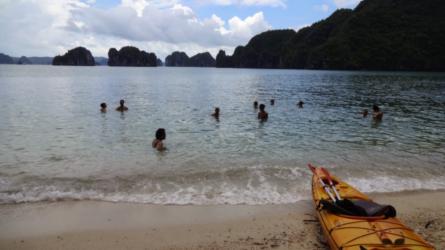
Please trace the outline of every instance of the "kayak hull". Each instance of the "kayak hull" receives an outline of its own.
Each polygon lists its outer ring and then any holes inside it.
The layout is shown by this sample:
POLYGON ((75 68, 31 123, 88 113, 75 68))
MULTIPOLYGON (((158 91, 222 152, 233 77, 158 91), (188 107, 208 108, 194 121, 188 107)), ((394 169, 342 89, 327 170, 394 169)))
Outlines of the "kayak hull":
MULTIPOLYGON (((435 248, 419 236, 411 229, 405 225, 397 217, 387 218, 383 216, 367 217, 336 214, 323 207, 321 200, 326 200, 331 201, 331 199, 324 189, 318 178, 322 178, 327 185, 329 179, 320 168, 316 168, 312 180, 312 193, 318 219, 319 219, 323 233, 329 245, 332 250, 386 250, 390 249, 397 250, 431 250, 435 248)), ((353 187, 334 176, 330 176, 334 183, 335 188, 343 199, 356 200, 372 201, 370 198, 353 187)))

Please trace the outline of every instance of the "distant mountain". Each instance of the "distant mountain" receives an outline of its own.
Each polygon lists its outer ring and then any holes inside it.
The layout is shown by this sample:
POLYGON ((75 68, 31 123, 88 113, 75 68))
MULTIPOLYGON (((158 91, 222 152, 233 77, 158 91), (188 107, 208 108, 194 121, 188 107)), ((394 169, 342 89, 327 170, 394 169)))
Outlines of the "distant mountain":
POLYGON ((209 52, 201 53, 195 55, 190 58, 188 56, 185 52, 181 52, 175 51, 177 52, 174 52, 170 55, 166 57, 165 62, 165 66, 169 66, 173 67, 177 66, 186 67, 215 67, 215 59, 213 58, 209 52))
POLYGON ((23 56, 21 57, 17 60, 17 64, 32 64, 32 63, 27 57, 23 56))
POLYGON ((285 68, 282 59, 284 56, 283 50, 285 49, 284 44, 294 37, 296 33, 294 30, 275 30, 265 32, 253 37, 245 47, 239 45, 234 51, 233 56, 226 56, 225 52, 220 50, 216 58, 216 67, 229 67, 252 68, 285 68))
POLYGON ((169 55, 165 58, 165 66, 172 67, 180 66, 179 67, 187 66, 188 61, 189 59, 188 55, 184 52, 183 52, 176 51, 169 55))
POLYGON ((1 53, 0 54, 0 64, 12 64, 14 63, 12 58, 9 56, 5 54, 1 53))
POLYGON ((59 56, 54 57, 52 64, 55 65, 60 65, 81 66, 94 66, 95 62, 94 58, 89 50, 83 47, 77 47, 75 48, 70 50, 62 56, 58 55, 59 56))
POLYGON ((292 30, 278 30, 265 32, 252 38, 246 46, 240 46, 236 48, 232 56, 227 56, 224 51, 220 51, 216 59, 216 67, 265 68, 297 68, 320 69, 361 70, 412 70, 445 71, 445 19, 443 15, 445 11, 445 0, 363 0, 354 10, 342 9, 336 11, 328 18, 296 32, 292 30))
POLYGON ((27 57, 29 61, 33 64, 37 64, 48 65, 52 64, 53 58, 54 57, 27 57))
POLYGON ((94 59, 96 63, 96 65, 104 66, 108 65, 108 58, 104 57, 94 57, 94 59))
POLYGON ((153 53, 148 53, 142 50, 142 51, 135 47, 129 46, 125 46, 127 47, 122 47, 118 52, 115 48, 111 48, 108 53, 108 66, 124 66, 145 67, 153 67, 157 66, 157 56, 153 53))
POLYGON ((158 65, 156 66, 163 66, 163 63, 161 59, 157 58, 156 64, 158 65))
POLYGON ((205 53, 200 53, 195 55, 190 58, 188 64, 189 66, 198 67, 215 67, 216 63, 216 61, 209 52, 203 52, 205 53))

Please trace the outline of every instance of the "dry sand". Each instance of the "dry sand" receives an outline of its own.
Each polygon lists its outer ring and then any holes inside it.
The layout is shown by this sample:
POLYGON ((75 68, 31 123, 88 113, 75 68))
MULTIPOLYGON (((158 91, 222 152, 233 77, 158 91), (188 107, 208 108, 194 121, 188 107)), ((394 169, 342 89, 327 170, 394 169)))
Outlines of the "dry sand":
MULTIPOLYGON (((327 249, 323 242, 318 223, 314 217, 312 201, 307 201, 286 205, 259 205, 255 206, 241 205, 193 206, 171 206, 85 201, 66 201, 62 202, 8 205, 0 205, 0 249, 309 249, 327 249)), ((371 195, 377 202, 393 204, 398 209, 399 218, 423 236, 438 249, 445 249, 445 192, 441 191, 409 192, 371 195)))

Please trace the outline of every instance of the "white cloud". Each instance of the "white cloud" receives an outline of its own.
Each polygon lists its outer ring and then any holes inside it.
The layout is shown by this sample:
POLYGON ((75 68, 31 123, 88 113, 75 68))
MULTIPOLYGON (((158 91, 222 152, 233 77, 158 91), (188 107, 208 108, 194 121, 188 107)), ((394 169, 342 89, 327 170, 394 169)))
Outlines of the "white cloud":
POLYGON ((207 4, 226 5, 235 5, 254 6, 261 6, 282 7, 286 7, 286 3, 285 5, 286 0, 202 0, 199 2, 207 4))
POLYGON ((341 8, 348 7, 352 7, 358 4, 361 0, 333 0, 333 1, 336 6, 336 7, 341 8))
POLYGON ((174 0, 161 1, 147 0, 124 0, 114 7, 105 9, 96 8, 89 4, 90 0, 60 0, 56 1, 48 0, 20 0, 0 3, 0 33, 9 35, 0 38, 0 47, 3 52, 14 56, 25 55, 53 55, 63 53, 68 49, 78 46, 84 46, 91 50, 95 56, 106 56, 109 48, 114 47, 119 48, 126 45, 133 45, 145 50, 154 52, 162 58, 174 50, 183 50, 190 54, 209 50, 215 55, 220 47, 231 51, 234 46, 245 44, 253 35, 272 28, 265 19, 263 12, 259 12, 245 18, 233 17, 226 21, 216 15, 203 19, 199 18, 190 7, 181 4, 174 0))
POLYGON ((314 8, 319 11, 325 12, 325 13, 329 11, 330 8, 328 4, 322 4, 320 5, 315 5, 314 8))
POLYGON ((138 16, 142 16, 144 10, 146 6, 151 6, 162 9, 163 8, 168 8, 173 6, 179 3, 178 0, 121 0, 121 6, 128 7, 132 8, 137 12, 138 16))

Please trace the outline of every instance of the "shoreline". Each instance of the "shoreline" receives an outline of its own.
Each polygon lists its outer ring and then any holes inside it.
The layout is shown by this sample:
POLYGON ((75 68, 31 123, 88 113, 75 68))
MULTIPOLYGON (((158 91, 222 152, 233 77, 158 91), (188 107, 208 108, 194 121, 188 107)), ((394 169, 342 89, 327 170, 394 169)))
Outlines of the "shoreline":
MULTIPOLYGON (((275 205, 155 205, 93 201, 71 201, 28 203, 5 205, 0 205, 0 249, 327 249, 322 240, 318 222, 314 216, 313 201, 305 200, 293 204, 275 205)), ((393 193, 380 193, 368 194, 371 198, 380 203, 392 204, 397 210, 399 218, 407 225, 412 228, 438 249, 445 249, 445 199, 445 191, 428 191, 422 190, 393 193)))

